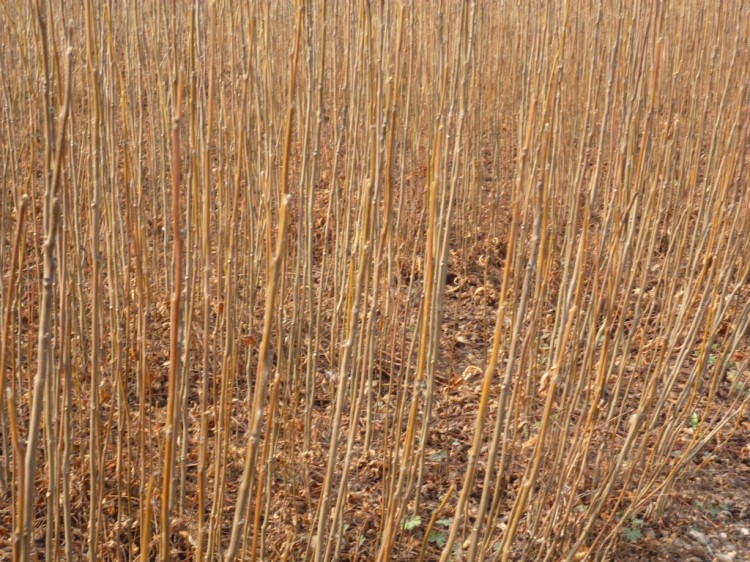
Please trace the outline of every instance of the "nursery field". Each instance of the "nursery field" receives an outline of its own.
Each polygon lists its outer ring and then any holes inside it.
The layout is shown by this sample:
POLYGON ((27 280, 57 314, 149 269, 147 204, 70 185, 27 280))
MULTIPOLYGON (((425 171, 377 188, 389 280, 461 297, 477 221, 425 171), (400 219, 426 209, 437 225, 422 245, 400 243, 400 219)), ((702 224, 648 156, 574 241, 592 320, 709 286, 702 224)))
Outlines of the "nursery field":
POLYGON ((117 1, 3 0, 0 11, 0 560, 194 561, 718 561, 750 559, 750 3, 718 1, 271 0, 117 1))

